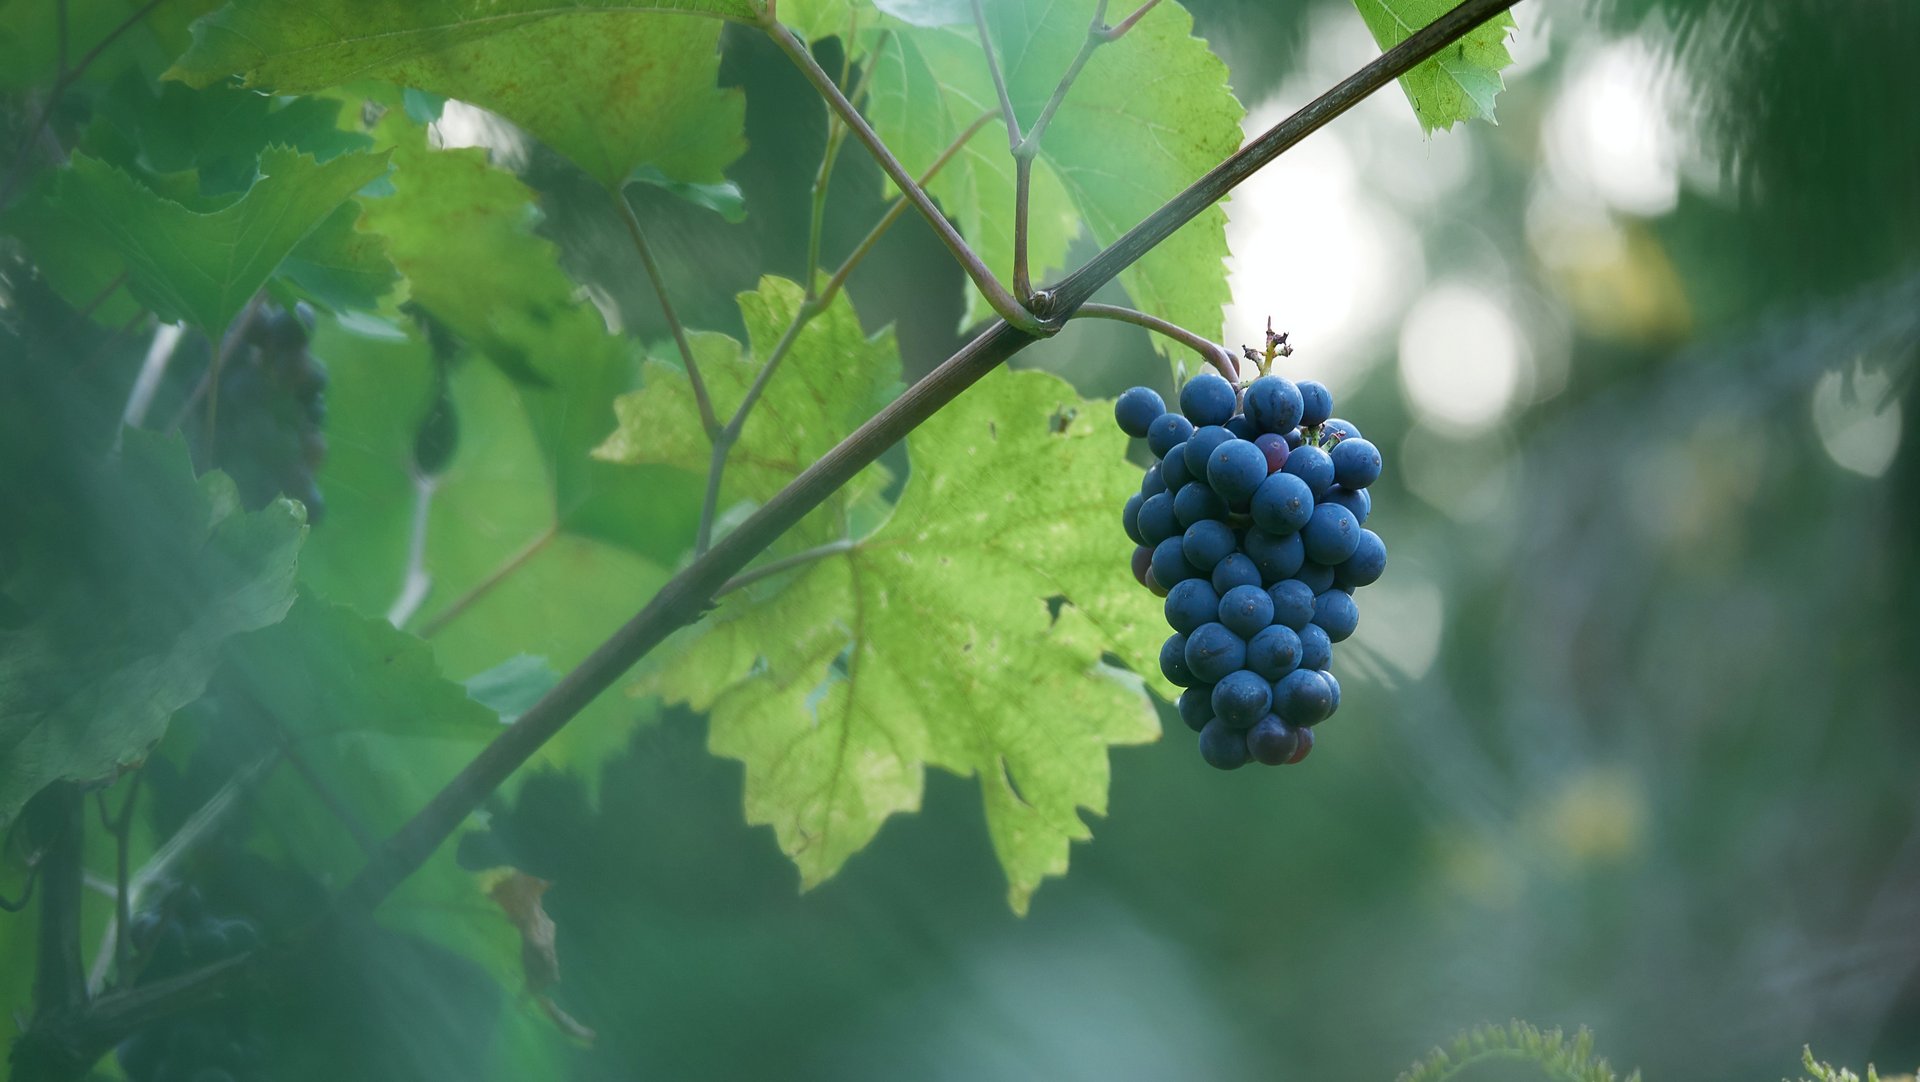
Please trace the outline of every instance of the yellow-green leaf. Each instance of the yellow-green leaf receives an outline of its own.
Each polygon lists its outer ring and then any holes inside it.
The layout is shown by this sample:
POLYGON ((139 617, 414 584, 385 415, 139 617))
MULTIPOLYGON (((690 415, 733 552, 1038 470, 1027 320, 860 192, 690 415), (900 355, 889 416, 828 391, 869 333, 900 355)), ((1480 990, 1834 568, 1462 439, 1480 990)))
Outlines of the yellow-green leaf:
MULTIPOLYGON (((1513 62, 1505 44, 1509 33, 1516 25, 1511 13, 1502 12, 1399 79, 1422 127, 1429 132, 1450 128, 1455 122, 1476 119, 1494 121, 1494 98, 1505 87, 1499 71, 1513 62)), ((1451 0, 1354 0, 1356 7, 1382 49, 1390 49, 1453 8, 1451 0)))

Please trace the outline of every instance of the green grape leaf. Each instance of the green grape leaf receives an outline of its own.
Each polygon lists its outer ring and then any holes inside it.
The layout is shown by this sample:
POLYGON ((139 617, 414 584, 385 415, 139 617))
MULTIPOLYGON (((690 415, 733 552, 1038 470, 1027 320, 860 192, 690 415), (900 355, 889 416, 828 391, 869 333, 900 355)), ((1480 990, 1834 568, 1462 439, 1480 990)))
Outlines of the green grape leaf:
MULTIPOLYGON (((1450 129, 1455 122, 1479 119, 1494 121, 1494 100, 1504 86, 1500 71, 1512 63, 1505 41, 1516 25, 1511 12, 1504 12, 1476 28, 1432 58, 1419 64, 1399 80, 1425 132, 1450 129)), ((1453 8, 1450 0, 1354 0, 1355 6, 1382 49, 1390 49, 1453 8)))
POLYGON ((111 35, 117 35, 86 70, 82 79, 89 84, 107 83, 128 67, 150 76, 158 76, 189 44, 188 24, 219 5, 222 0, 170 0, 157 4, 136 5, 125 0, 66 0, 62 3, 38 3, 31 0, 0 1, 0 56, 8 59, 0 68, 0 90, 11 92, 52 83, 58 76, 61 23, 66 22, 70 64, 90 52, 111 35))
POLYGON ((554 687, 560 677, 543 658, 525 654, 519 654, 464 681, 469 696, 496 712, 504 723, 512 722, 554 687))
POLYGON ((916 430, 907 440, 912 472, 891 520, 849 549, 755 584, 729 599, 710 620, 681 634, 643 678, 642 689, 710 713, 712 751, 745 763, 748 820, 771 825, 808 887, 820 883, 871 840, 889 814, 918 808, 927 765, 979 778, 992 843, 1009 879, 1009 903, 1022 912, 1044 876, 1065 874, 1070 842, 1090 837, 1077 809, 1105 812, 1109 746, 1152 741, 1159 729, 1138 677, 1103 663, 1109 653, 1142 672, 1156 654, 1158 604, 1131 580, 1112 511, 1138 483, 1124 456, 1124 437, 1104 422, 1106 404, 1082 402, 1064 382, 1042 372, 992 374, 916 430))
POLYGON ((737 185, 730 181, 705 184, 695 184, 671 180, 650 165, 635 171, 631 179, 634 183, 644 183, 666 190, 682 200, 713 211, 729 223, 738 224, 746 220, 746 209, 743 195, 737 185))
POLYGON ((641 165, 651 165, 674 181, 718 183, 723 168, 744 150, 742 92, 717 87, 719 21, 660 12, 691 12, 749 19, 757 15, 745 0, 643 4, 583 4, 557 8, 551 3, 468 1, 449 4, 369 6, 359 0, 237 0, 195 26, 194 45, 168 74, 198 86, 232 75, 285 92, 311 92, 371 77, 460 99, 492 110, 525 128, 606 186, 619 186, 641 165))
POLYGON ((72 168, 62 176, 55 201, 57 211, 75 222, 85 222, 126 261, 129 289, 164 320, 188 320, 216 338, 293 249, 357 190, 387 170, 384 154, 345 154, 323 163, 287 148, 270 148, 261 155, 262 176, 244 195, 218 210, 202 213, 160 196, 119 169, 86 155, 76 155, 72 168))
POLYGON ((376 309, 401 278, 387 254, 387 241, 383 236, 358 228, 364 216, 360 203, 350 200, 339 207, 291 251, 278 270, 278 276, 288 281, 305 296, 336 312, 351 308, 376 309))
MULTIPOLYGON (((1033 168, 1028 255, 1036 283, 1063 268, 1068 247, 1082 225, 1096 243, 1109 244, 1238 147, 1242 109, 1229 90, 1227 68, 1191 30, 1191 18, 1180 5, 1164 2, 1118 41, 1096 49, 1045 133, 1033 168)), ((869 111, 874 125, 910 171, 919 175, 976 118, 995 111, 997 99, 971 22, 934 28, 890 20, 867 36, 874 68, 869 111)), ((1215 339, 1222 333, 1226 286, 1225 212, 1216 205, 1120 276, 1135 305, 1215 339)), ((1025 126, 1036 119, 1084 40, 1095 0, 1066 0, 1042 6, 999 0, 988 5, 989 22, 1017 115, 1025 126)), ((1001 124, 989 123, 929 186, 997 276, 1010 279, 1013 253, 1008 223, 1014 199, 1014 171, 1001 124)), ((991 315, 983 300, 970 294, 968 319, 978 321, 991 315)))
MULTIPOLYGON (((745 424, 723 479, 722 502, 764 502, 898 393, 900 368, 897 346, 890 328, 869 338, 844 292, 802 328, 745 424)), ((617 400, 618 427, 593 453, 606 462, 663 465, 703 478, 709 466, 710 444, 701 425, 689 379, 675 360, 649 360, 642 389, 617 400)), ((762 279, 758 290, 738 297, 749 340, 748 349, 723 334, 700 331, 689 337, 716 413, 729 418, 801 307, 805 296, 799 284, 771 276, 762 279)), ((871 466, 788 534, 787 543, 813 543, 847 537, 847 509, 885 484, 884 469, 871 466)))
POLYGON ((292 602, 295 558, 306 530, 299 505, 282 499, 255 513, 242 513, 230 480, 213 472, 196 480, 182 441, 127 429, 119 457, 90 476, 81 491, 35 509, 34 537, 41 542, 9 585, 11 600, 30 616, 0 631, 0 824, 9 821, 26 799, 50 781, 95 779, 139 758, 163 733, 172 713, 200 696, 230 637, 278 622, 292 602), (120 536, 100 523, 138 523, 137 535, 120 536))

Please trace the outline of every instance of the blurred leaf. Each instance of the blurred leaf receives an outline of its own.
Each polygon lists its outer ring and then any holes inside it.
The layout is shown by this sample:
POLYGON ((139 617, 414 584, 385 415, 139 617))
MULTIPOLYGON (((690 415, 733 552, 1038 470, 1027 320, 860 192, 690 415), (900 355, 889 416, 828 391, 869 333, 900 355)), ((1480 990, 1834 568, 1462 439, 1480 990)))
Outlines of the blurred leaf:
MULTIPOLYGON (((1242 109, 1231 93, 1226 66, 1191 31, 1191 18, 1180 5, 1164 2, 1121 39, 1095 51, 1046 132, 1033 168, 1028 254, 1036 283, 1064 266, 1068 246, 1083 224, 1096 243, 1110 243, 1240 146, 1242 109)), ((868 115, 911 173, 919 174, 997 99, 971 21, 942 29, 890 22, 868 35, 874 73, 868 115)), ((1224 210, 1213 206, 1120 276, 1134 304, 1212 338, 1220 337, 1226 300, 1224 210)), ((1043 6, 999 0, 988 5, 989 22, 1016 112, 1024 126, 1036 120, 1085 38, 1095 0, 1068 0, 1043 6)), ((929 186, 995 274, 1010 279, 1013 253, 1008 210, 1013 204, 1014 171, 1003 128, 990 122, 929 186)), ((968 320, 976 323, 991 316, 984 301, 969 291, 968 320)))
MULTIPOLYGON (((1143 668, 1157 645, 1154 602, 1126 574, 1111 510, 1137 482, 1118 431, 1082 418, 1054 430, 1060 405, 1081 402, 1065 382, 1035 371, 992 374, 916 430, 907 440, 914 471, 892 520, 857 546, 730 599, 711 621, 690 630, 645 679, 644 688, 710 713, 712 751, 746 763, 748 821, 772 825, 807 887, 823 882, 872 839, 888 815, 918 809, 927 764, 979 779, 992 841, 1009 881, 1009 903, 1022 912, 1043 877, 1065 873, 1070 842, 1091 836, 1076 809, 1105 813, 1109 746, 1151 741, 1159 730, 1138 678, 1102 664, 1107 652, 1143 668), (1047 599, 1065 597, 1055 619, 1047 599)), ((1081 418, 1106 414, 1088 403, 1081 418)))
POLYGON ((597 11, 590 5, 556 9, 522 0, 505 4, 475 1, 427 7, 396 5, 370 7, 355 0, 290 3, 286 0, 238 0, 196 25, 194 46, 168 74, 199 86, 229 75, 286 92, 311 92, 362 79, 381 79, 481 105, 521 125, 607 186, 618 186, 643 163, 678 181, 719 182, 722 169, 743 151, 744 98, 739 91, 717 88, 719 20, 663 15, 661 11, 690 11, 746 19, 756 17, 746 0, 652 4, 653 14, 624 5, 597 11))
POLYGON ((324 163, 286 148, 271 148, 261 156, 262 178, 239 199, 212 213, 199 213, 155 194, 122 171, 93 158, 78 154, 60 182, 55 207, 73 220, 86 222, 126 260, 130 289, 165 321, 189 320, 216 338, 301 240, 312 232, 355 191, 387 169, 386 155, 350 153, 324 163))
POLYGON ((360 203, 351 200, 340 205, 286 257, 279 269, 279 276, 296 286, 305 296, 336 312, 351 308, 376 309, 401 278, 387 254, 387 240, 383 236, 357 228, 364 214, 360 203))
POLYGON ((200 695, 228 637, 279 621, 292 601, 295 555, 306 531, 301 510, 282 499, 256 513, 241 513, 231 484, 222 473, 195 479, 182 442, 128 429, 119 459, 98 471, 90 488, 46 508, 34 526, 40 552, 7 585, 30 620, 0 631, 0 821, 9 821, 28 797, 52 780, 94 780, 140 758, 161 735, 173 712, 200 695))
POLYGON ((730 181, 708 184, 694 184, 671 180, 650 165, 635 171, 632 180, 661 188, 688 202, 715 211, 727 222, 737 224, 747 219, 744 198, 737 185, 730 181))
MULTIPOLYGON (((51 82, 57 77, 60 18, 66 18, 71 63, 76 63, 143 7, 128 0, 66 0, 65 4, 41 3, 30 0, 0 1, 0 54, 9 60, 0 67, 0 89, 13 91, 51 82)), ((142 13, 138 21, 119 35, 87 70, 86 83, 105 82, 130 66, 151 77, 166 68, 189 43, 188 24, 219 5, 222 0, 168 0, 142 13)))
MULTIPOLYGON (((1510 12, 1502 12, 1401 77, 1400 82, 1424 131, 1450 129, 1455 122, 1477 119, 1494 120, 1494 98, 1505 87, 1499 71, 1513 63, 1505 42, 1516 24, 1510 12)), ((1453 8, 1451 0, 1353 0, 1357 9, 1383 51, 1390 49, 1453 8)))
MULTIPOLYGON (((890 329, 868 337, 844 292, 802 329, 744 425, 724 476, 721 509, 736 501, 764 502, 898 393, 900 366, 897 347, 890 329)), ((712 454, 686 374, 677 363, 655 359, 648 361, 643 388, 617 400, 618 426, 592 454, 607 462, 665 465, 704 478, 712 454)), ((715 332, 696 332, 689 337, 717 415, 730 417, 801 307, 805 294, 797 283, 768 275, 756 291, 738 297, 751 348, 715 332)), ((846 508, 885 483, 884 468, 870 467, 785 535, 788 541, 819 542, 847 537, 846 508)))
POLYGON ((510 723, 554 687, 559 676, 543 658, 525 654, 519 654, 464 681, 469 696, 499 714, 502 722, 510 723))

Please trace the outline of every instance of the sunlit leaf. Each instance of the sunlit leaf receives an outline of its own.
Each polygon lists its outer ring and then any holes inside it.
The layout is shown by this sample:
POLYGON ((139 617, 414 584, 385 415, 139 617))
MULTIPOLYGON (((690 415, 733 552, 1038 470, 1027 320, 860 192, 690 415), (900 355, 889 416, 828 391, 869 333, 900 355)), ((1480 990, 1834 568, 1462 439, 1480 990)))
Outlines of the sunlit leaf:
MULTIPOLYGON (((1505 87, 1499 71, 1513 63, 1505 42, 1516 24, 1510 12, 1502 12, 1411 70, 1399 80, 1423 128, 1428 132, 1450 128, 1455 122, 1477 119, 1494 120, 1494 97, 1505 87)), ((1353 0, 1357 9, 1383 50, 1393 47, 1453 8, 1451 0, 1353 0)))

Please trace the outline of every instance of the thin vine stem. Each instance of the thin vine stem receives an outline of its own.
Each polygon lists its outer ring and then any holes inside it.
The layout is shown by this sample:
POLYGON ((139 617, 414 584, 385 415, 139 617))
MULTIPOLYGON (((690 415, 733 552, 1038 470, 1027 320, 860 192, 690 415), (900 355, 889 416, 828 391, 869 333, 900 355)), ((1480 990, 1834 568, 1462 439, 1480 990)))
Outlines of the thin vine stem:
POLYGON ((972 0, 972 9, 981 46, 985 56, 992 83, 995 89, 1009 141, 1009 150, 1013 151, 1020 143, 1022 130, 1010 96, 1010 92, 997 58, 982 0, 972 0))
POLYGON ((852 539, 841 539, 807 549, 744 571, 730 578, 715 591, 715 599, 722 597, 775 574, 828 557, 853 551, 860 544, 852 539))
POLYGON ((620 186, 611 184, 607 190, 619 213, 654 291, 664 317, 683 361, 696 402, 703 428, 711 440, 719 432, 719 422, 685 330, 674 309, 662 274, 637 215, 620 186))
POLYGON ((1192 349, 1231 383, 1238 383, 1240 378, 1237 361, 1225 347, 1170 321, 1127 307, 1089 302, 1081 305, 1074 313, 1075 318, 1098 318, 1133 324, 1173 340, 1192 349))
MULTIPOLYGON (((1016 166, 1013 279, 1015 294, 1030 306, 1034 299, 1028 253, 1032 162, 1037 156, 1041 139, 1074 82, 1095 50, 1109 40, 1105 18, 1109 0, 1099 0, 1082 44, 1031 128, 1012 141, 1010 148, 1016 166)), ((981 24, 982 40, 997 83, 1005 95, 1004 82, 1000 81, 991 45, 986 36, 986 26, 983 18, 981 24)), ((1143 9, 1135 13, 1134 18, 1145 13, 1143 9)), ((1011 124, 1012 111, 1009 103, 1008 112, 1011 124)))
MULTIPOLYGON (((911 431, 1009 358, 1044 338, 1004 320, 996 322, 896 398, 796 477, 708 551, 677 573, 632 617, 483 749, 406 823, 388 837, 332 904, 335 919, 372 910, 427 860, 498 787, 588 705, 671 633, 705 614, 717 593, 769 545, 911 431)), ((1459 5, 1252 141, 1042 296, 1050 318, 1063 320, 1121 271, 1288 148, 1518 0, 1463 0, 1459 5)), ((265 957, 249 952, 150 986, 102 996, 83 1010, 33 1026, 22 1040, 59 1041, 71 1060, 98 1055, 139 1025, 215 999, 234 983, 260 971, 265 957)))

